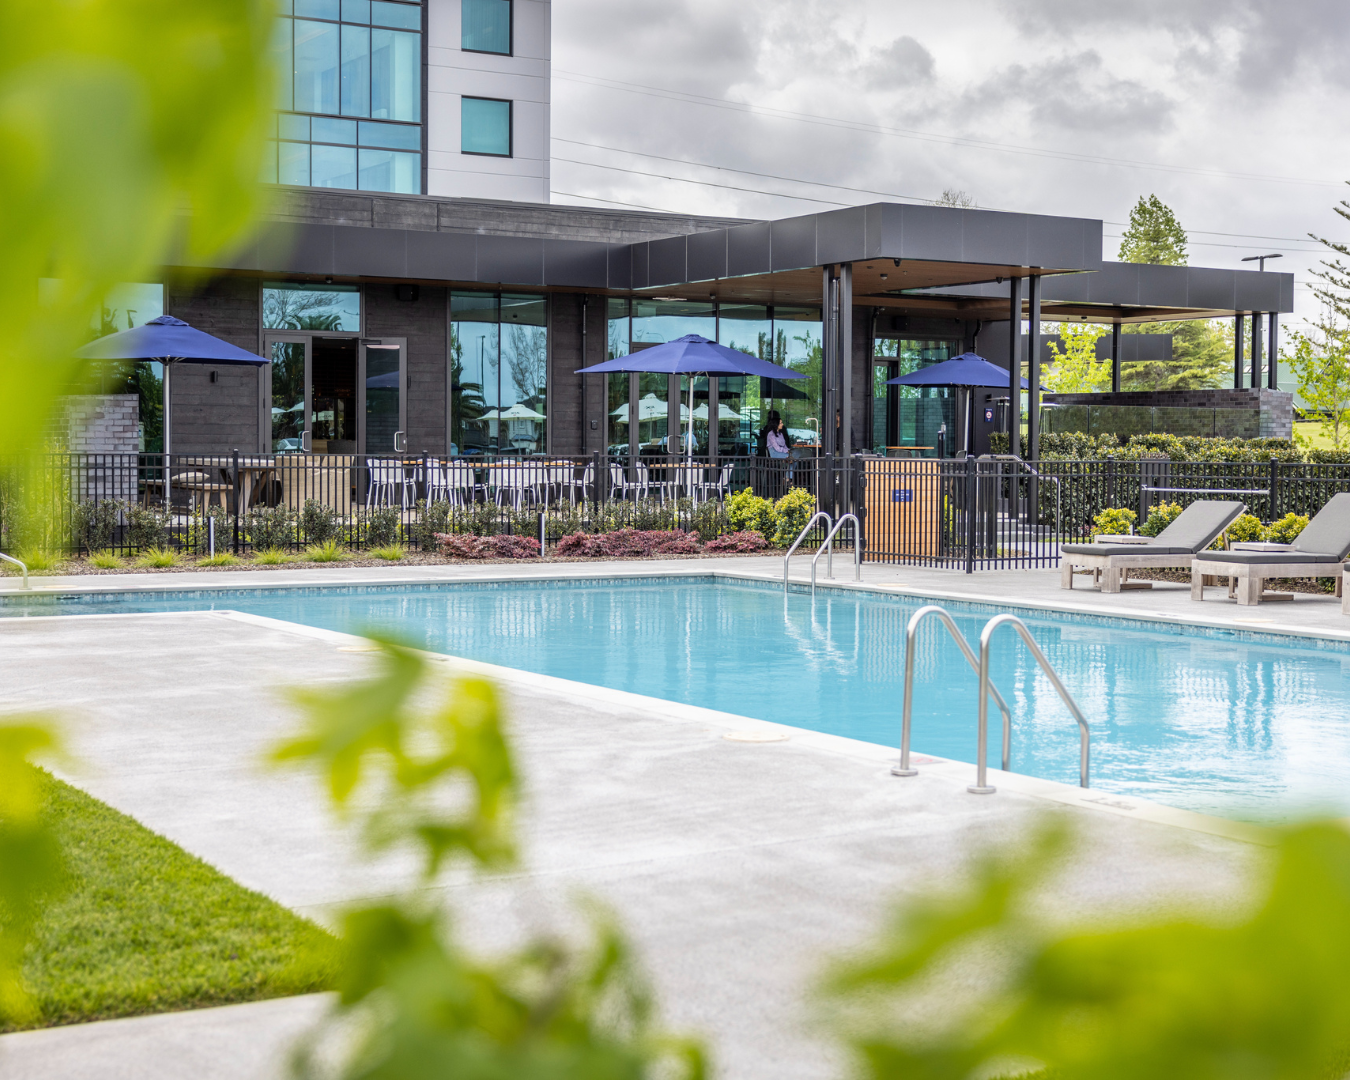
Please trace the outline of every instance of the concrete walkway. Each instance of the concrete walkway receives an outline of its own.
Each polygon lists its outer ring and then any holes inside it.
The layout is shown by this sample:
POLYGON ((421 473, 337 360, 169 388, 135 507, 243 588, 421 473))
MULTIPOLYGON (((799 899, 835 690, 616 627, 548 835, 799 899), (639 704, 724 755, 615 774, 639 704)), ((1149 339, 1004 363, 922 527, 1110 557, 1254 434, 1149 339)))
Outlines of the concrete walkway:
MULTIPOLYGON (((440 887, 476 948, 498 949, 528 928, 575 926, 570 904, 580 889, 614 907, 653 977, 667 1025, 707 1036, 720 1077, 775 1080, 842 1076, 844 1063, 813 1027, 806 995, 824 960, 865 940, 894 898, 952 882, 972 852, 1016 843, 1045 812, 1069 813, 1081 831, 1071 868, 1049 902, 1063 915, 1157 909, 1179 898, 1226 908, 1240 902, 1258 849, 1219 822, 1209 832, 1177 827, 1201 819, 995 772, 998 795, 969 796, 969 766, 924 761, 916 779, 891 777, 892 750, 505 669, 493 671, 508 695, 512 731, 529 795, 522 817, 525 869, 487 884, 453 876, 440 887), (775 730, 782 741, 746 742, 724 735, 775 730)), ((57 709, 77 761, 71 780, 248 885, 322 921, 343 903, 385 895, 405 881, 408 867, 393 857, 371 864, 326 814, 317 783, 308 775, 265 770, 259 759, 296 721, 276 690, 295 683, 328 684, 368 673, 372 660, 340 635, 226 612, 0 620, 0 674, 5 710, 57 709)), ((240 1080, 275 1076, 286 1045, 321 1006, 312 998, 0 1036, 0 1076, 39 1080, 133 1076, 141 1080, 240 1080)), ((378 579, 450 580, 531 571, 528 567, 446 567, 373 572, 378 579)), ((369 578, 370 570, 220 575, 230 585, 369 578)), ((202 587, 204 575, 166 575, 78 580, 84 585, 202 587)), ((676 564, 680 570, 782 571, 770 559, 676 564)), ((932 572, 868 568, 869 581, 891 574, 911 587, 937 579, 932 572)), ((943 585, 984 600, 1000 590, 988 574, 977 597, 968 578, 952 574, 943 585)), ((1051 574, 1022 574, 1021 595, 1053 595, 1051 574)), ((576 572, 595 573, 604 565, 578 563, 576 572)))

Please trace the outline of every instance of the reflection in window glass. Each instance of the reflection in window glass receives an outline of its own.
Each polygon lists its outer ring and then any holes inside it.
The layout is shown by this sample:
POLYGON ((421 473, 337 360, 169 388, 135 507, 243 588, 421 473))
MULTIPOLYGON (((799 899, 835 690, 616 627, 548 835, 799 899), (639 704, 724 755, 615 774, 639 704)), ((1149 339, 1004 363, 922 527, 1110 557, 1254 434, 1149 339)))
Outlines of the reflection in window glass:
POLYGON ((308 143, 282 141, 278 145, 278 179, 281 184, 307 186, 310 181, 309 155, 310 147, 308 143))
POLYGON ((271 421, 272 425, 271 448, 274 453, 300 452, 302 448, 305 373, 304 356, 305 347, 303 342, 273 342, 271 349, 271 421))
POLYGON ((293 107, 293 75, 294 63, 292 50, 293 42, 293 28, 292 19, 279 17, 272 42, 272 51, 275 70, 279 72, 277 104, 278 109, 288 110, 293 107))
MULTIPOLYGON (((951 387, 923 387, 885 386, 886 402, 873 400, 874 430, 877 412, 884 409, 891 419, 886 432, 888 446, 925 447, 925 457, 936 453, 938 431, 946 423, 948 454, 957 449, 956 399, 951 387)), ((939 340, 881 339, 874 343, 874 358, 894 358, 888 365, 894 373, 891 377, 908 374, 948 359, 959 352, 959 343, 939 340)))
POLYGON ((353 285, 265 282, 263 292, 263 324, 265 329, 360 332, 361 287, 353 285))
POLYGON ((419 193, 421 180, 420 154, 404 153, 385 150, 361 149, 360 154, 360 188, 364 190, 374 190, 398 193, 419 193))
POLYGON ((774 362, 808 375, 806 379, 778 382, 767 388, 769 396, 764 397, 761 406, 767 418, 768 411, 777 411, 785 422, 791 442, 800 446, 813 446, 817 444, 823 404, 822 362, 823 358, 823 335, 819 308, 774 307, 774 362))
POLYGON ((507 55, 511 53, 511 0, 461 0, 461 47, 467 50, 507 55))
POLYGON ((375 0, 370 6, 370 21, 376 25, 406 29, 421 29, 421 7, 402 3, 387 2, 387 0, 375 0))
POLYGON ((316 144, 312 147, 311 186, 331 188, 353 189, 357 188, 356 148, 316 144))
POLYGON ((371 116, 376 119, 410 121, 420 121, 421 89, 421 34, 373 28, 371 36, 371 116))
POLYGON ((369 116, 370 104, 370 31, 366 27, 345 25, 341 27, 342 40, 341 113, 348 116, 369 116))
POLYGON ((294 102, 296 110, 303 112, 337 113, 339 109, 339 47, 338 28, 336 24, 297 19, 295 23, 295 81, 294 102))
MULTIPOLYGON (((760 380, 754 377, 721 377, 718 381, 717 409, 718 421, 718 455, 744 456, 752 452, 767 412, 762 408, 760 380)), ((773 333, 768 308, 762 305, 719 305, 719 343, 766 360, 773 360, 773 333)), ((706 426, 711 419, 696 408, 696 428, 701 417, 706 426)), ((700 400, 700 387, 695 388, 696 405, 700 400)), ((708 390, 704 387, 701 394, 708 395, 708 390)))
POLYGON ((511 102, 471 97, 461 97, 461 152, 468 153, 501 156, 510 156, 512 152, 511 131, 511 102))
POLYGON ((451 297, 452 439, 463 453, 534 454, 545 450, 547 399, 547 300, 539 295, 454 292, 451 297))
POLYGON ((714 307, 711 303, 635 299, 633 303, 632 338, 633 343, 663 343, 688 334, 698 334, 711 339, 715 339, 716 327, 714 307))

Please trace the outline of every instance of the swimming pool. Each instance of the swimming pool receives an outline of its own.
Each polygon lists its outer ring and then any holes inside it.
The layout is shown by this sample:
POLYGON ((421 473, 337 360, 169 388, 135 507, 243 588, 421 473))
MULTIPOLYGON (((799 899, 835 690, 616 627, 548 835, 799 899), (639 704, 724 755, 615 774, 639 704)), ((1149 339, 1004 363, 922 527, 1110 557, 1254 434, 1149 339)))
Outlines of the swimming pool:
MULTIPOLYGON (((752 582, 696 577, 336 588, 258 589, 31 600, 11 595, 0 602, 0 616, 233 609, 335 630, 385 632, 431 650, 894 746, 898 745, 905 623, 925 600, 827 588, 815 596, 752 582)), ((1092 724, 1092 786, 1190 809, 1252 820, 1281 820, 1314 811, 1350 813, 1350 699, 1346 692, 1350 646, 1337 642, 1022 610, 1022 616, 1092 724)), ((1012 770, 1068 783, 1077 783, 1077 728, 1050 685, 1010 630, 994 644, 992 675, 1014 712, 1012 770)), ((972 762, 975 756, 976 678, 935 621, 921 631, 916 659, 914 750, 972 762)), ((953 601, 946 604, 969 641, 999 608, 953 601)), ((991 709, 990 765, 999 764, 998 713, 991 709)))

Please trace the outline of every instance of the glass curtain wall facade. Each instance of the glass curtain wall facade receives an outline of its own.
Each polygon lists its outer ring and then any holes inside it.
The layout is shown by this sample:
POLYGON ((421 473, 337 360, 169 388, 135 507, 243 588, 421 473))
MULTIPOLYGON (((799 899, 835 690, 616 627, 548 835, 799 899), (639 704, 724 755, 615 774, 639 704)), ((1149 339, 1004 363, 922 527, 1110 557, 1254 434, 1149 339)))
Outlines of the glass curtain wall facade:
POLYGON ((450 334, 452 413, 452 441, 460 454, 540 454, 546 449, 547 384, 547 299, 536 294, 452 292, 450 334))
POLYGON ((276 126, 262 180, 284 184, 404 193, 422 192, 422 4, 414 0, 284 0, 273 45, 281 76, 276 126))
MULTIPOLYGON (((709 455, 713 411, 717 416, 716 452, 720 457, 763 453, 764 428, 772 411, 783 417, 794 445, 814 446, 817 430, 806 422, 821 415, 822 329, 819 309, 638 299, 611 299, 608 303, 608 359, 612 359, 692 333, 805 373, 807 378, 790 382, 744 377, 715 379, 716 399, 708 378, 694 379, 694 451, 697 456, 709 455)), ((608 447, 611 455, 675 453, 683 448, 688 419, 689 384, 686 377, 617 374, 608 377, 608 447), (681 434, 672 440, 669 430, 672 396, 678 403, 681 434), (629 429, 636 410, 637 435, 630 445, 629 429)))
POLYGON ((886 385, 887 380, 912 373, 954 357, 960 350, 960 342, 947 340, 876 339, 873 352, 872 452, 882 455, 902 449, 924 456, 936 456, 939 432, 945 424, 945 450, 949 456, 959 447, 958 394, 963 405, 965 391, 950 387, 914 387, 886 385))

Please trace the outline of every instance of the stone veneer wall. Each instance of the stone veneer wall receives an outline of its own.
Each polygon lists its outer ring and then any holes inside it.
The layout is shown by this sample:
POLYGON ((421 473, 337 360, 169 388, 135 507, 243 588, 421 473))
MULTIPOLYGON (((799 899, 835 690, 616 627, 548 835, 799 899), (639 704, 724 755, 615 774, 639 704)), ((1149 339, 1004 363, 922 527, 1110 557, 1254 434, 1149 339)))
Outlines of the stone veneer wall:
POLYGON ((61 418, 50 433, 50 442, 54 450, 72 454, 93 455, 72 479, 73 495, 81 501, 109 499, 125 502, 133 502, 137 495, 137 456, 139 449, 139 400, 136 394, 74 395, 64 400, 61 418))
POLYGON ((1083 393, 1045 393, 1044 399, 1046 403, 1106 407, 1243 410, 1259 412, 1259 437, 1292 438, 1293 408, 1293 393, 1266 389, 1207 388, 1186 390, 1083 393))

